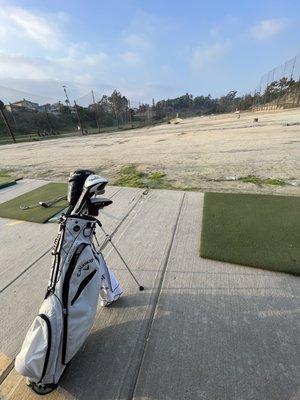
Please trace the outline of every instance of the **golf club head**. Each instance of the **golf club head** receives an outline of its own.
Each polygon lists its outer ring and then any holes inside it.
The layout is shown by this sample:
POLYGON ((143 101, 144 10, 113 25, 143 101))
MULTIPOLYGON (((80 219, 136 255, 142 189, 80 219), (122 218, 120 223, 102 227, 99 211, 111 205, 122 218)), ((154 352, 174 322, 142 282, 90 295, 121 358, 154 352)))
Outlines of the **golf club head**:
POLYGON ((109 199, 101 197, 97 198, 97 197, 89 200, 87 208, 87 214, 93 216, 98 216, 99 212, 99 210, 112 204, 114 202, 110 199, 109 199))
POLYGON ((104 189, 108 182, 107 179, 97 175, 91 175, 89 176, 88 176, 84 183, 83 187, 82 192, 72 212, 72 214, 77 214, 82 212, 87 206, 89 200, 93 195, 102 194, 106 191, 104 189))
POLYGON ((85 181, 84 184, 84 189, 86 189, 89 193, 98 194, 96 193, 101 193, 104 189, 108 182, 107 179, 102 177, 98 175, 89 175, 85 181))
POLYGON ((76 204, 81 194, 83 187, 84 184, 87 177, 94 174, 94 172, 90 170, 76 170, 70 174, 68 182, 68 193, 67 198, 69 205, 74 207, 76 204))

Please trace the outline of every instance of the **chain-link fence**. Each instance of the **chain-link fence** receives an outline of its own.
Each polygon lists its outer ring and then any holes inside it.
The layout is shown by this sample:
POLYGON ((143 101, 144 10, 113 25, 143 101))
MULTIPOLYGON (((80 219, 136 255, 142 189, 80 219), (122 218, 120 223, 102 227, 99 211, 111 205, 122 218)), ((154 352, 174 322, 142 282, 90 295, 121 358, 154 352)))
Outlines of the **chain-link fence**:
POLYGON ((154 109, 154 104, 151 106, 131 101, 115 90, 111 95, 105 95, 93 90, 77 99, 70 98, 67 87, 63 86, 61 98, 57 99, 40 96, 0 86, 0 102, 2 99, 2 107, 0 103, 0 144, 12 141, 35 140, 57 135, 64 136, 73 135, 77 133, 82 135, 135 128, 153 124, 162 120, 163 116, 158 115, 154 109))
POLYGON ((300 105, 300 54, 263 75, 258 87, 253 95, 249 93, 241 97, 236 97, 236 91, 231 91, 227 95, 215 99, 208 96, 199 96, 195 97, 187 93, 174 99, 162 100, 155 103, 153 99, 149 104, 144 104, 130 100, 117 91, 109 95, 105 95, 93 90, 77 99, 69 96, 69 90, 65 85, 61 89, 61 98, 55 98, 36 95, 0 86, 0 144, 7 143, 12 141, 37 140, 58 135, 65 136, 77 134, 81 135, 105 132, 114 130, 131 129, 153 124, 174 118, 179 114, 184 117, 217 113, 232 112, 237 109, 242 110, 269 110, 281 108, 296 107, 300 105))
POLYGON ((300 54, 269 71, 261 77, 256 93, 257 94, 254 109, 273 109, 295 107, 300 106, 300 54))

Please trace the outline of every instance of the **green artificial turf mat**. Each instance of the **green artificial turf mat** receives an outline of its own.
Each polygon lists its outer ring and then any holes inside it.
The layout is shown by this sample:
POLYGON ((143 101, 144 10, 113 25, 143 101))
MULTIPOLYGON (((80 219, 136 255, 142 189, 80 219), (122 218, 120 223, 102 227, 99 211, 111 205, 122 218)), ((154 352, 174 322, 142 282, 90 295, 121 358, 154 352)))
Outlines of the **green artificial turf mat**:
POLYGON ((37 203, 40 201, 48 201, 67 194, 67 184, 63 183, 50 183, 26 193, 4 203, 0 204, 0 217, 27 221, 31 222, 44 223, 67 206, 67 200, 62 200, 47 208, 38 205, 36 207, 21 211, 20 206, 29 206, 37 203))
POLYGON ((16 182, 12 177, 8 176, 0 176, 0 189, 16 184, 16 182))
POLYGON ((251 194, 205 193, 204 202, 200 255, 205 258, 213 259, 243 265, 296 274, 300 274, 300 197, 293 197, 251 194))

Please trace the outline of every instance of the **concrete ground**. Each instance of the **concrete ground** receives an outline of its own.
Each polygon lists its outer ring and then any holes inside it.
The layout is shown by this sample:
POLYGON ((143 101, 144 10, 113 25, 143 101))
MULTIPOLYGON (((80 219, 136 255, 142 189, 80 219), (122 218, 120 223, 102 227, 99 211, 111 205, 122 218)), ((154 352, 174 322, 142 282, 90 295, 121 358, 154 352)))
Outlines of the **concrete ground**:
MULTIPOLYGON (((300 308, 300 294, 299 277, 199 258, 200 235, 203 200, 203 193, 156 190, 144 195, 141 189, 109 187, 106 194, 115 201, 101 216, 101 220, 109 232, 114 232, 114 241, 138 278, 147 290, 139 291, 117 256, 109 247, 105 248, 104 255, 124 288, 124 296, 112 307, 99 309, 93 329, 84 346, 71 362, 60 382, 60 388, 45 399, 77 399, 194 400, 300 400, 299 318, 300 308)), ((0 377, 0 400, 29 400, 39 398, 27 389, 23 380, 12 368, 12 362, 20 347, 27 330, 40 306, 47 284, 51 260, 49 251, 57 229, 57 224, 37 224, 0 219, 1 260, 0 275, 0 377)), ((25 180, 12 187, 0 191, 1 202, 39 186, 44 182, 25 180)), ((99 232, 99 241, 103 240, 99 232)))

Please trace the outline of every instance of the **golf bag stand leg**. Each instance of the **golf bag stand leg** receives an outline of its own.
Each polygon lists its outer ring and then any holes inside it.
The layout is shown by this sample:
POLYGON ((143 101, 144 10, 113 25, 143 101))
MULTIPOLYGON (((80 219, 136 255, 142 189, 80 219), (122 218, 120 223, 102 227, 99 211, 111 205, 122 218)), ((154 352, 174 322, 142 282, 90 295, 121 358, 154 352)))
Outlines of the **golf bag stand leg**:
MULTIPOLYGON (((118 249, 113 242, 111 237, 105 230, 102 225, 100 221, 98 221, 98 223, 106 238, 106 242, 104 243, 110 242, 112 246, 125 266, 128 271, 137 285, 138 285, 140 291, 143 291, 144 289, 145 288, 141 285, 140 284, 132 272, 125 260, 121 254, 118 249)), ((99 246, 99 243, 98 244, 99 246)))

